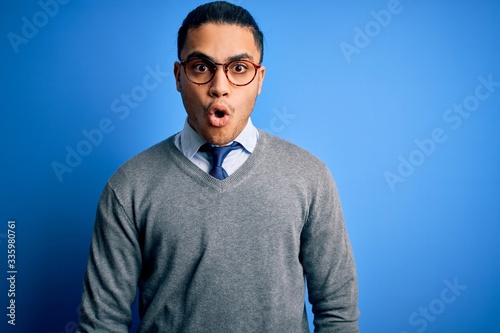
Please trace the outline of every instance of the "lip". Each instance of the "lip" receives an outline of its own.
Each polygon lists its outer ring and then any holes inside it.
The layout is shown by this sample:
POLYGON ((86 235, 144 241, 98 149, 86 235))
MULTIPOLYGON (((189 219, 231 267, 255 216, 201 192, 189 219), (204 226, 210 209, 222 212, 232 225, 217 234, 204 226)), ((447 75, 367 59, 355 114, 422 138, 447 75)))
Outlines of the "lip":
POLYGON ((211 105, 210 105, 207 111, 207 114, 208 120, 210 124, 211 125, 215 127, 222 127, 227 125, 229 121, 230 117, 230 113, 228 107, 220 103, 215 103, 211 105))

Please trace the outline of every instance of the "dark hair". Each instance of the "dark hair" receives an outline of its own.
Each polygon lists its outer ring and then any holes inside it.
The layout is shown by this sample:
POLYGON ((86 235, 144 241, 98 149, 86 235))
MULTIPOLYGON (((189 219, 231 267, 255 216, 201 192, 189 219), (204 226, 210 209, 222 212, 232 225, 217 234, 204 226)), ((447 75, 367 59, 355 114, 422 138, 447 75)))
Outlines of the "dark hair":
POLYGON ((262 62, 264 50, 263 43, 263 34, 251 14, 245 9, 239 6, 223 1, 215 1, 200 6, 191 11, 184 20, 183 23, 178 32, 177 46, 178 50, 178 57, 180 60, 180 54, 183 47, 184 47, 189 29, 196 29, 206 23, 227 24, 234 24, 243 27, 247 27, 251 29, 253 34, 256 45, 260 52, 260 62, 262 62))

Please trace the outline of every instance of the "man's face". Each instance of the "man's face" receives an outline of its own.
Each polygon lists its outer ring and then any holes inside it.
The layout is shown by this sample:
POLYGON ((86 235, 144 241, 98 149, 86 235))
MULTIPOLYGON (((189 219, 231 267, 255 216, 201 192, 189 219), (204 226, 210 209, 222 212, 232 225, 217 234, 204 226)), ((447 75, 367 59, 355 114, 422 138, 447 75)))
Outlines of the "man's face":
MULTIPOLYGON (((256 76, 252 82, 245 86, 234 86, 227 79, 222 67, 218 65, 214 78, 208 83, 201 85, 195 84, 188 80, 180 63, 176 62, 174 66, 174 72, 176 79, 177 90, 181 93, 184 106, 188 115, 189 123, 201 137, 212 144, 225 145, 234 140, 239 133, 243 130, 254 107, 256 99, 261 91, 265 70, 263 66, 258 70, 256 76)), ((251 61, 258 64, 260 60, 260 53, 257 47, 251 29, 235 25, 207 23, 196 29, 189 29, 184 47, 181 51, 181 60, 186 60, 194 55, 201 55, 217 63, 224 63, 236 58, 251 61)))

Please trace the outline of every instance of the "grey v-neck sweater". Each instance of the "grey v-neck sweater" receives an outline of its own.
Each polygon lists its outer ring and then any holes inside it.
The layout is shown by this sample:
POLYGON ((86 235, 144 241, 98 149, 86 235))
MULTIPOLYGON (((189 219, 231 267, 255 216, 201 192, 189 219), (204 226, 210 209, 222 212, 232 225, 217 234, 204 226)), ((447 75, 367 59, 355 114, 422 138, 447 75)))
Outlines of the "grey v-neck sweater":
POLYGON ((132 317, 131 308, 138 285, 141 323, 138 332, 233 332, 267 332, 278 333, 309 332, 304 304, 305 276, 315 317, 314 322, 317 332, 358 332, 357 281, 351 246, 346 231, 335 184, 325 164, 304 150, 288 142, 261 131, 258 144, 254 152, 234 174, 222 181, 209 176, 187 159, 175 146, 172 137, 146 150, 123 165, 109 180, 99 202, 84 285, 79 332, 128 332, 132 317))

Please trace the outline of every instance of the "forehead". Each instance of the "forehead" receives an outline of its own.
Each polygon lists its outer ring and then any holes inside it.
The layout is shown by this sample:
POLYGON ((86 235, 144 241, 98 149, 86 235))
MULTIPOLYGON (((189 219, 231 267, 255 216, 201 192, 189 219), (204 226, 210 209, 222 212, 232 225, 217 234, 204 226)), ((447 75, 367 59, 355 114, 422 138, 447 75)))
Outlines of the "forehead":
POLYGON ((236 55, 245 54, 249 55, 253 61, 259 61, 260 55, 252 32, 250 28, 229 24, 222 24, 206 23, 198 28, 189 30, 187 34, 186 42, 181 52, 181 58, 186 59, 191 53, 196 52, 202 53, 210 57, 219 62, 223 62, 236 55))

